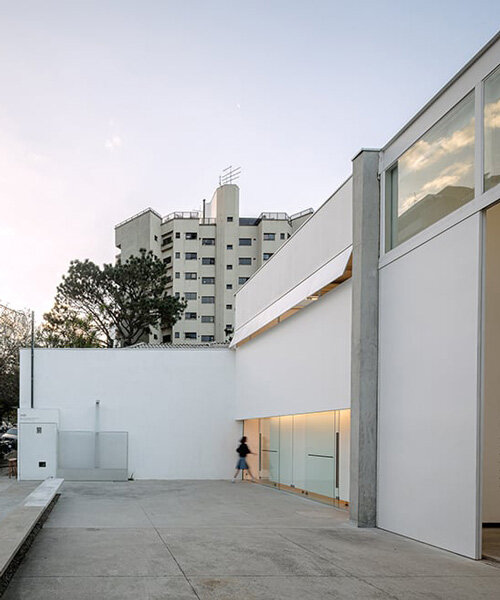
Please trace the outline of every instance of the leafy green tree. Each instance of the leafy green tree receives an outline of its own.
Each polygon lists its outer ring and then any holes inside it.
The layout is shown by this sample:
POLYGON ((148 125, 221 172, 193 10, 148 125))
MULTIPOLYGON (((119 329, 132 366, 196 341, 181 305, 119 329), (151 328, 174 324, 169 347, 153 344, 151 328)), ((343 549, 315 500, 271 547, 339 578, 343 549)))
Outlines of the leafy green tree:
POLYGON ((79 348, 102 347, 106 346, 106 342, 101 333, 95 326, 91 318, 87 315, 81 315, 67 305, 56 302, 50 312, 44 314, 44 319, 37 331, 37 344, 40 346, 63 348, 79 348))
POLYGON ((114 264, 104 264, 102 268, 88 260, 83 261, 75 260, 71 262, 68 272, 57 289, 56 303, 66 306, 77 314, 86 317, 98 333, 105 346, 111 347, 117 343, 122 346, 130 346, 138 342, 146 334, 150 333, 152 327, 172 327, 181 316, 187 304, 166 293, 168 278, 165 264, 150 251, 140 250, 140 256, 132 256, 124 262, 118 261, 114 264))
POLYGON ((29 346, 31 333, 30 312, 15 310, 0 304, 0 420, 7 419, 15 420, 15 410, 18 406, 19 398, 19 352, 21 348, 29 346))

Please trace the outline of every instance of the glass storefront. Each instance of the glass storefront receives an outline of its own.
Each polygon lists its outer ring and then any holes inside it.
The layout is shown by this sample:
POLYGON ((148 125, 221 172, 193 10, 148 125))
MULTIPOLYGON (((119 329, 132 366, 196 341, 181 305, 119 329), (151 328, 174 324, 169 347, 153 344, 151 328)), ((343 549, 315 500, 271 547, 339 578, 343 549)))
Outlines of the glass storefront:
POLYGON ((249 465, 261 483, 301 494, 335 506, 348 506, 349 483, 349 457, 350 409, 334 411, 292 415, 251 420, 244 423, 244 432, 247 437, 250 449, 256 455, 249 465))

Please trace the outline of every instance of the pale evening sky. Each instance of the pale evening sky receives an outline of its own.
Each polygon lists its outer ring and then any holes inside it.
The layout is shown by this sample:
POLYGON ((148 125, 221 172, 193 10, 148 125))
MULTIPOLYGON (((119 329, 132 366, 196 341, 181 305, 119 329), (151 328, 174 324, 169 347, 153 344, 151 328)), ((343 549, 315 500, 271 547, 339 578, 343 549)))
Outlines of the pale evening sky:
POLYGON ((162 213, 198 208, 203 198, 211 198, 221 170, 230 164, 241 166, 241 214, 251 216, 264 210, 293 212, 320 205, 349 174, 351 157, 362 147, 381 147, 422 105, 496 33, 500 20, 498 0, 340 2, 323 0, 253 1, 186 0, 0 1, 0 301, 16 308, 34 308, 38 318, 51 307, 57 284, 73 258, 88 258, 100 263, 114 260, 114 224, 150 205, 162 213))

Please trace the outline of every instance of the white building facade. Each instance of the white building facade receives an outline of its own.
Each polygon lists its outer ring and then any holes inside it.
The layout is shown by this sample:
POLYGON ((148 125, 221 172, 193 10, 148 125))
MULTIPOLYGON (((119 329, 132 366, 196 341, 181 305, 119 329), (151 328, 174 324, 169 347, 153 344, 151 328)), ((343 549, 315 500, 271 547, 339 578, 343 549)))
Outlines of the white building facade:
MULTIPOLYGON (((362 150, 353 160, 352 176, 236 291, 236 316, 230 349, 198 351, 200 360, 190 367, 190 355, 169 355, 181 350, 145 350, 138 368, 127 358, 129 350, 85 350, 112 358, 108 369, 95 360, 82 377, 78 350, 35 351, 34 409, 59 409, 62 429, 64 411, 71 411, 70 427, 91 426, 77 411, 91 404, 101 388, 103 397, 113 394, 113 384, 125 369, 127 382, 113 408, 133 404, 157 369, 155 352, 165 353, 165 369, 173 357, 167 380, 180 395, 165 399, 161 388, 146 393, 144 407, 155 421, 176 418, 176 427, 187 438, 202 431, 204 418, 213 408, 214 420, 209 424, 231 456, 236 436, 243 430, 256 454, 251 465, 263 483, 350 510, 350 519, 360 527, 379 527, 477 560, 483 553, 483 527, 500 525, 500 155, 500 36, 496 36, 382 149, 362 150), (78 401, 73 401, 72 382, 74 376, 78 383, 78 401), (212 351, 228 357, 213 361, 212 351), (212 383, 204 389, 204 376, 212 383), (198 388, 188 378, 199 379, 198 388)), ((21 409, 30 412, 29 353, 23 353, 21 409)), ((185 443, 186 467, 174 471, 177 477, 194 476, 195 449, 185 443)), ((166 454, 175 453, 177 437, 155 437, 166 454)), ((105 427, 131 429, 133 423, 110 415, 105 427)), ((138 466, 156 449, 149 447, 146 455, 128 453, 129 461, 138 466)), ((143 470, 137 466, 137 473, 170 477, 173 470, 143 470)), ((200 477, 217 475, 200 467, 200 477)), ((21 428, 20 457, 22 474, 23 440, 21 428)), ((214 449, 213 460, 224 460, 214 449)))

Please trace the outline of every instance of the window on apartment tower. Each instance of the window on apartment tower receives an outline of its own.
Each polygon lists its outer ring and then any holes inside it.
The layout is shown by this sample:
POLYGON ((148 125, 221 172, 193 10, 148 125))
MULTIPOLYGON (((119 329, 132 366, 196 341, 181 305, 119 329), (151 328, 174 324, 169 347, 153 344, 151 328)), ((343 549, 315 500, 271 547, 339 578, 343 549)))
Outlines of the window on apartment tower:
POLYGON ((226 268, 227 270, 231 270, 233 269, 233 265, 232 264, 228 264, 227 266, 226 264, 226 268))
POLYGON ((180 252, 175 252, 175 257, 176 259, 180 259, 180 252))
POLYGON ((263 260, 265 261, 272 257, 273 253, 264 253, 263 256, 263 260))
POLYGON ((226 289, 228 290, 232 290, 233 288, 232 284, 226 284, 226 289))
POLYGON ((242 265, 251 265, 252 263, 252 259, 248 257, 240 257, 239 260, 239 264, 242 265))
POLYGON ((186 252, 185 255, 185 260, 197 260, 197 253, 195 252, 186 252))
POLYGON ((232 216, 228 216, 227 218, 227 222, 233 222, 233 218, 232 216))
POLYGON ((163 335, 162 339, 162 343, 171 343, 171 335, 169 334, 165 335, 163 335))
POLYGON ((247 282, 249 278, 247 277, 239 277, 238 282, 241 285, 245 283, 246 283, 246 280, 247 282))
POLYGON ((196 280, 197 278, 197 273, 195 272, 185 272, 185 279, 188 280, 196 280))
POLYGON ((202 238, 202 245, 210 246, 214 246, 215 244, 215 238, 202 238))
POLYGON ((165 258, 164 257, 163 262, 165 264, 170 264, 172 259, 172 258, 173 257, 169 256, 165 258))
POLYGON ((195 312, 185 312, 185 319, 188 320, 193 320, 197 319, 197 313, 195 312))
POLYGON ((214 265, 215 263, 215 258, 213 257, 202 257, 202 265, 214 265))
POLYGON ((196 240, 197 238, 198 237, 196 232, 186 232, 185 235, 185 239, 188 240, 196 240))
POLYGON ((177 340, 180 336, 180 333, 179 332, 175 332, 174 338, 175 337, 177 340))
POLYGON ((263 239, 267 241, 274 241, 275 239, 275 233, 271 233, 269 232, 263 234, 263 239))
POLYGON ((175 272, 175 278, 178 279, 180 278, 180 272, 175 272))
POLYGON ((162 246, 164 246, 168 245, 172 243, 172 236, 170 235, 166 237, 163 237, 162 240, 162 246))
POLYGON ((226 309, 228 310, 232 310, 233 307, 232 304, 226 304, 226 309))
POLYGON ((201 299, 201 303, 204 304, 214 304, 215 302, 215 297, 213 296, 202 296, 201 299))
POLYGON ((157 241, 158 241, 158 236, 156 235, 154 235, 154 240, 157 241))
POLYGON ((242 246, 250 246, 252 245, 252 241, 251 238, 239 238, 239 245, 242 246))
POLYGON ((176 232, 175 234, 175 238, 178 239, 180 239, 180 232, 176 232))
POLYGON ((215 284, 215 277, 202 277, 202 284, 215 284))
POLYGON ((285 239, 285 233, 280 233, 280 239, 283 240, 285 239))
POLYGON ((186 292, 184 296, 185 300, 197 300, 197 292, 186 292))
POLYGON ((201 335, 201 341, 204 342, 213 342, 214 340, 214 336, 212 335, 201 335))
POLYGON ((197 339, 197 333, 195 332, 185 332, 184 336, 186 340, 187 339, 197 339))
POLYGON ((214 323, 214 316, 212 315, 202 315, 201 318, 201 322, 204 323, 214 323))

